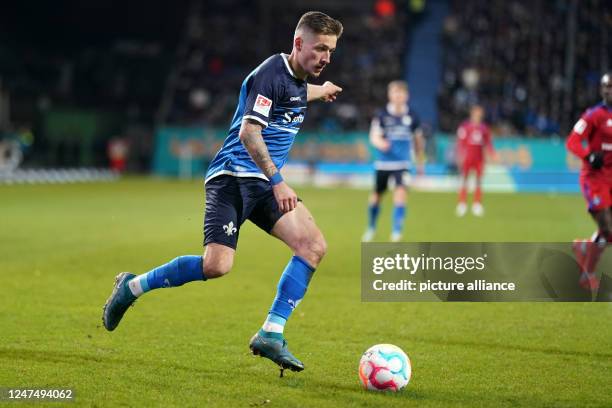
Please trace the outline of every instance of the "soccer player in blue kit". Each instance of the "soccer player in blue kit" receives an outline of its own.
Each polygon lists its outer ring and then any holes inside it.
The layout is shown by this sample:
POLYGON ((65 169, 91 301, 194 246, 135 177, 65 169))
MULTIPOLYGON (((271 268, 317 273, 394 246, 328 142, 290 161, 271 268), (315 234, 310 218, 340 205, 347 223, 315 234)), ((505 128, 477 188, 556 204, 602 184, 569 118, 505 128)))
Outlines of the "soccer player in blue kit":
POLYGON ((231 270, 241 225, 248 219, 262 229, 287 244, 294 254, 284 269, 277 287, 277 293, 263 325, 250 341, 249 346, 253 354, 268 358, 283 368, 300 371, 305 367, 288 349, 283 333, 285 323, 304 296, 313 274, 326 252, 326 241, 307 208, 283 179, 279 171, 287 161, 288 153, 304 119, 307 102, 318 100, 333 102, 342 89, 329 81, 319 86, 306 83, 307 76, 318 77, 329 63, 343 30, 342 23, 321 12, 308 12, 301 17, 296 27, 291 55, 277 54, 268 58, 247 76, 241 87, 238 105, 232 121, 228 136, 209 166, 205 179, 206 201, 204 228, 204 256, 192 255, 181 256, 142 275, 122 273, 116 277, 114 288, 104 307, 103 324, 109 332, 116 328, 128 307, 141 295, 153 289, 180 286, 191 281, 206 280, 223 276, 231 270))
POLYGON ((387 190, 389 179, 393 179, 394 183, 393 201, 394 205, 393 213, 391 241, 396 242, 401 240, 406 211, 407 188, 409 172, 413 166, 415 152, 419 163, 419 172, 422 172, 422 160, 424 153, 424 140, 418 117, 408 106, 409 96, 408 84, 404 81, 397 80, 388 83, 388 103, 386 107, 377 112, 371 123, 370 132, 370 141, 377 151, 374 163, 375 173, 375 187, 369 198, 368 215, 368 227, 362 238, 363 242, 369 242, 374 238, 382 195, 387 190))

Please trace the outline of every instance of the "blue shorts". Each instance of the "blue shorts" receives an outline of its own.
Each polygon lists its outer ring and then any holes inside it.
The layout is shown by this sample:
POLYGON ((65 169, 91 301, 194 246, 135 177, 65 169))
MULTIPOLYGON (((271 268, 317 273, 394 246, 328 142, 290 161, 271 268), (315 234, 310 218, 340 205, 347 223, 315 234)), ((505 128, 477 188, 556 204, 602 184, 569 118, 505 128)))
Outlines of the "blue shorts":
POLYGON ((206 203, 204 223, 204 245, 215 243, 224 245, 236 249, 241 225, 248 219, 268 234, 283 214, 279 209, 269 181, 251 177, 237 177, 226 175, 221 175, 210 180, 205 184, 206 198, 206 203))
POLYGON ((407 169, 402 170, 376 170, 375 177, 375 192, 379 194, 383 193, 387 190, 389 178, 393 178, 395 182, 395 187, 405 186, 404 178, 409 174, 407 169))

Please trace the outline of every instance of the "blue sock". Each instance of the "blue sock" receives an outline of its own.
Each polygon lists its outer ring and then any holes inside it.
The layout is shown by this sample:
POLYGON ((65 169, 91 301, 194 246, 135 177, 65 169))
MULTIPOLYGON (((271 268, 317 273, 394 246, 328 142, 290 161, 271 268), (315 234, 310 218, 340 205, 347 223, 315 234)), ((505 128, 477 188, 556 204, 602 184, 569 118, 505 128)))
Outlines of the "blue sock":
POLYGON ((205 280, 202 265, 203 260, 202 256, 187 255, 175 258, 171 261, 133 279, 128 284, 134 296, 139 296, 151 290, 160 288, 180 286, 191 281, 201 280, 205 280))
POLYGON ((393 212, 393 233, 396 233, 401 234, 403 227, 405 216, 406 211, 405 206, 395 206, 393 212))
POLYGON ((378 204, 370 204, 368 208, 368 216, 369 224, 368 222, 369 229, 375 230, 376 226, 377 220, 379 214, 379 210, 380 208, 378 204))
POLYGON ((293 256, 287 265, 279 281, 277 289, 277 294, 274 300, 265 323, 262 329, 265 332, 271 332, 282 333, 285 323, 295 308, 303 298, 315 269, 308 264, 304 259, 298 256, 293 256))

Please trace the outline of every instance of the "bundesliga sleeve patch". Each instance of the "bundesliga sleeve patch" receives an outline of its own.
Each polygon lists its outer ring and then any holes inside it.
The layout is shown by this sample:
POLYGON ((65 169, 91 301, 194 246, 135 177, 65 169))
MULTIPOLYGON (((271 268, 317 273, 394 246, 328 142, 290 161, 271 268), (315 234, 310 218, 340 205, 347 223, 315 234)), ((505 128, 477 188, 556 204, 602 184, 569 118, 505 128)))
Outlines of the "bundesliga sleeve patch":
POLYGON ((583 119, 581 119, 575 124, 573 129, 576 133, 581 134, 583 133, 587 126, 587 122, 583 119))
POLYGON ((253 111, 258 113, 266 117, 269 117, 270 110, 272 105, 272 100, 260 94, 258 94, 253 108, 253 111))

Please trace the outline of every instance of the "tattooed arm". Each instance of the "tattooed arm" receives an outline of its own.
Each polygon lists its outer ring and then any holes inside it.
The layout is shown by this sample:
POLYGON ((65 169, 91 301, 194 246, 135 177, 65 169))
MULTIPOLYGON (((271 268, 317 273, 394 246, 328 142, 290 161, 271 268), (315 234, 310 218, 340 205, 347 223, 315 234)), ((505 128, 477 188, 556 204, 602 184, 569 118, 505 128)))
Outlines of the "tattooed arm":
POLYGON ((239 135, 241 141, 253 160, 262 171, 266 177, 270 178, 278 171, 271 158, 268 150, 263 138, 262 133, 263 126, 259 123, 253 120, 247 119, 243 119, 239 135))
MULTIPOLYGON (((278 170, 271 157, 262 135, 262 125, 254 120, 244 119, 240 128, 239 136, 242 143, 255 163, 269 180, 278 172, 278 170)), ((297 194, 283 181, 278 184, 273 185, 272 189, 280 210, 284 213, 293 210, 297 205, 297 194)))

